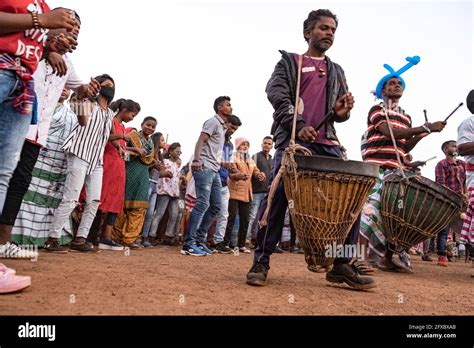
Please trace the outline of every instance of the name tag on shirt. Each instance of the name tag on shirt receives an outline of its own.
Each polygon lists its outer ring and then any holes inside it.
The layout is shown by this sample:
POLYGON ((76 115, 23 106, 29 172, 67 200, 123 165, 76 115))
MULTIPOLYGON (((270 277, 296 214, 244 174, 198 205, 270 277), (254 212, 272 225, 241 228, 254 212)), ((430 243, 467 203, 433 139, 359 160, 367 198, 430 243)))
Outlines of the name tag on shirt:
POLYGON ((303 73, 315 71, 316 70, 314 66, 310 67, 303 67, 302 70, 303 73))

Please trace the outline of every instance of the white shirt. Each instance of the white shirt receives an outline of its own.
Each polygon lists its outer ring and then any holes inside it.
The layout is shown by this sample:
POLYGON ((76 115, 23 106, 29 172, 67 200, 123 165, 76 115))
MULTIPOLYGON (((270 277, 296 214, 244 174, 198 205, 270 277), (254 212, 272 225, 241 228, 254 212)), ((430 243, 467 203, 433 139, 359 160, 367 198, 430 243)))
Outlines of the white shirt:
MULTIPOLYGON (((458 147, 459 145, 474 141, 474 116, 471 116, 463 121, 459 126, 457 131, 458 133, 458 137, 457 143, 458 147)), ((465 160, 470 164, 474 164, 474 158, 473 154, 468 156, 464 156, 465 160)))
POLYGON ((44 60, 41 60, 36 71, 33 75, 38 105, 37 104, 38 120, 37 125, 30 125, 28 133, 26 138, 41 145, 45 145, 49 129, 55 108, 61 95, 62 91, 65 86, 71 89, 75 90, 85 83, 76 75, 72 62, 65 54, 63 57, 67 67, 67 72, 64 76, 60 77, 53 73, 51 65, 44 60))

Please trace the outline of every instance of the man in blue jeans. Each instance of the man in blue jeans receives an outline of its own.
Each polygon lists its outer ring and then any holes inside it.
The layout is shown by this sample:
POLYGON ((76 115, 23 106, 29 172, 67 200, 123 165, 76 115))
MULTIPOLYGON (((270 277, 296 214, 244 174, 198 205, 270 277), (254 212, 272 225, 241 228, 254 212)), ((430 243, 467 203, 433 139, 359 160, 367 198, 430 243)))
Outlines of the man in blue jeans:
POLYGON ((222 202, 221 193, 222 187, 219 172, 225 139, 225 134, 227 129, 226 124, 232 113, 232 109, 229 96, 220 96, 215 100, 214 105, 215 115, 204 123, 201 133, 195 147, 194 157, 191 167, 195 183, 196 195, 196 203, 191 213, 184 243, 181 254, 186 255, 201 256, 212 255, 212 252, 205 243, 206 235, 213 220, 221 209, 222 202))
MULTIPOLYGON (((467 192, 466 185, 466 162, 457 159, 458 152, 456 140, 448 140, 442 144, 441 148, 445 155, 445 159, 441 160, 436 166, 435 171, 436 182, 461 195, 465 194, 467 192)), ((447 250, 447 241, 449 232, 453 225, 450 222, 443 230, 438 233, 437 240, 438 265, 446 267, 448 266, 447 250)), ((455 233, 453 230, 453 237, 455 237, 455 233)))

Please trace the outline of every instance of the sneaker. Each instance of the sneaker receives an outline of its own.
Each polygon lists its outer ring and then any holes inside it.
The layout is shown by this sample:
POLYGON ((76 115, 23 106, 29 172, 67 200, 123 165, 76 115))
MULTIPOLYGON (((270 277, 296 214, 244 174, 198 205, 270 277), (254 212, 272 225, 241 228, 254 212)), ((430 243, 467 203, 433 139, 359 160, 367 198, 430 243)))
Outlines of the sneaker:
POLYGON ((70 246, 70 250, 72 251, 85 252, 94 252, 94 249, 88 243, 84 242, 81 243, 71 242, 70 246))
POLYGON ((230 248, 222 242, 216 245, 215 250, 219 253, 224 254, 228 254, 233 253, 233 249, 230 248))
POLYGON ((341 264, 334 264, 332 270, 326 273, 326 280, 330 282, 337 283, 345 283, 351 287, 358 290, 365 290, 373 288, 377 286, 373 277, 361 275, 358 269, 353 265, 346 263, 341 264))
POLYGON ((202 256, 206 256, 207 254, 207 253, 199 248, 196 244, 193 244, 189 246, 183 246, 183 250, 182 248, 181 253, 183 255, 202 256))
POLYGON ((68 253, 68 248, 60 245, 57 239, 48 239, 44 245, 43 250, 47 252, 52 252, 66 254, 64 253, 68 253))
POLYGON ((248 285, 259 286, 264 286, 266 282, 269 268, 270 269, 269 265, 257 262, 254 262, 251 269, 250 270, 247 274, 247 278, 246 282, 248 285))
POLYGON ((2 272, 4 273, 0 273, 0 294, 9 293, 20 291, 31 285, 31 276, 20 276, 12 274, 8 274, 7 272, 2 272))
POLYGON ((99 243, 98 248, 101 250, 121 251, 125 250, 124 249, 124 247, 120 244, 115 241, 111 240, 112 239, 108 240, 102 239, 99 243))
POLYGON ((212 255, 215 251, 216 253, 215 249, 211 250, 205 243, 198 243, 197 246, 200 250, 204 252, 208 255, 212 255))
POLYGON ((4 265, 5 264, 0 263, 0 275, 5 274, 11 275, 15 275, 16 274, 16 270, 15 270, 4 265))
POLYGON ((274 253, 284 253, 284 250, 278 245, 277 245, 274 251, 274 253))
POLYGON ((438 259, 438 264, 439 266, 448 267, 448 260, 446 256, 439 256, 438 259))
POLYGON ((240 247, 239 250, 241 253, 251 253, 251 250, 246 247, 240 247))
POLYGON ((421 259, 423 260, 421 261, 425 261, 432 262, 433 260, 430 256, 429 254, 423 254, 421 259))
POLYGON ((0 258, 13 259, 37 259, 38 255, 38 251, 30 250, 29 247, 23 247, 11 242, 7 242, 0 246, 0 258))

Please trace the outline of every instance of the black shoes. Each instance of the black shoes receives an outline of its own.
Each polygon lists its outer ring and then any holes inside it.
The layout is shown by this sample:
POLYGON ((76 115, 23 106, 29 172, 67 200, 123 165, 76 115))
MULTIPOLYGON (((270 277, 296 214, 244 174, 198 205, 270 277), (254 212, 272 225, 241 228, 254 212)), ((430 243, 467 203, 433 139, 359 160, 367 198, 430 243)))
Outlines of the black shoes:
POLYGON ((354 266, 348 263, 341 264, 334 264, 332 270, 326 274, 326 280, 330 282, 337 283, 345 283, 351 287, 358 290, 365 290, 373 288, 377 286, 375 282, 374 278, 367 276, 361 275, 358 269, 354 266))
POLYGON ((218 243, 215 247, 215 249, 218 253, 227 254, 233 253, 233 249, 229 248, 229 246, 225 245, 224 242, 220 242, 222 243, 218 243))
POLYGON ((250 270, 247 275, 247 284, 255 286, 264 286, 266 282, 267 277, 269 268, 270 268, 269 265, 257 262, 254 262, 251 269, 250 270))

